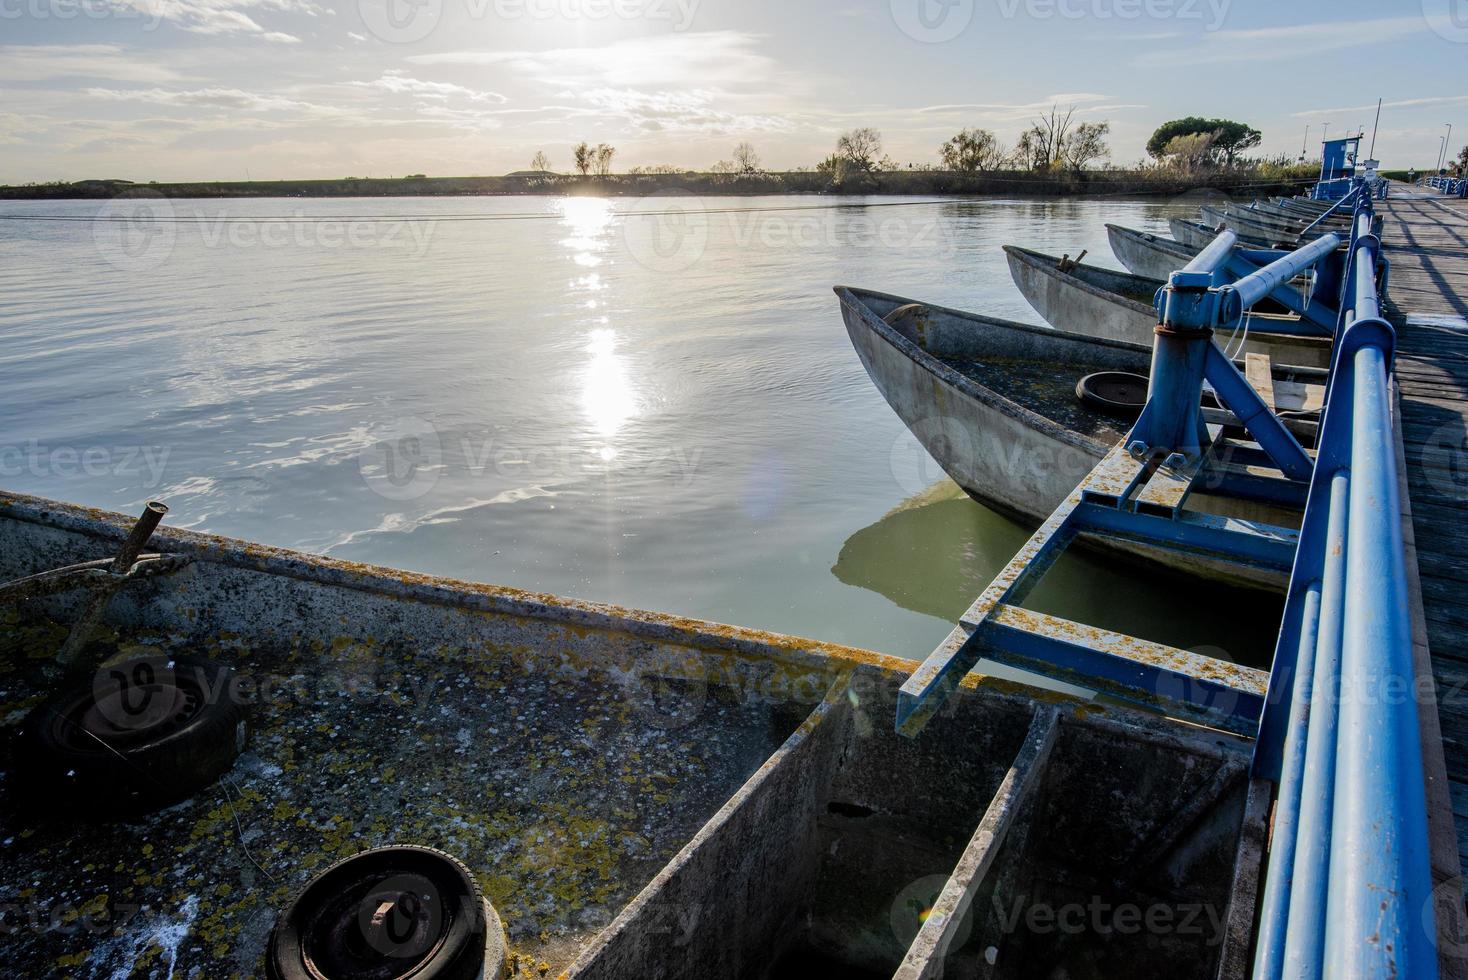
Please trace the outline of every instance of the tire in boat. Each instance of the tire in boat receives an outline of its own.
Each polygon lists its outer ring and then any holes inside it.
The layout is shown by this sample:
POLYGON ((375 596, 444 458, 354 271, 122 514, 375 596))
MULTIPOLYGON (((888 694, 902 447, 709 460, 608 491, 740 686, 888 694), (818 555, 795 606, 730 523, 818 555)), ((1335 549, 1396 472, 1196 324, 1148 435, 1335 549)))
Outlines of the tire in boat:
POLYGON ((1144 376, 1127 372, 1112 371, 1092 374, 1083 377, 1077 382, 1076 395, 1082 403, 1097 410, 1120 418, 1137 419, 1145 405, 1149 386, 1149 379, 1144 376))
POLYGON ((101 817, 126 816, 158 809, 191 796, 229 769, 245 743, 244 708, 234 696, 233 671, 225 665, 197 658, 152 656, 100 667, 90 682, 77 684, 35 708, 24 720, 18 738, 17 769, 42 792, 38 799, 56 798, 80 813, 101 817))
POLYGON ((310 882, 279 918, 271 934, 267 954, 267 976, 272 980, 475 980, 501 977, 506 954, 502 925, 467 868, 453 856, 431 847, 399 845, 372 849, 335 863, 310 882))

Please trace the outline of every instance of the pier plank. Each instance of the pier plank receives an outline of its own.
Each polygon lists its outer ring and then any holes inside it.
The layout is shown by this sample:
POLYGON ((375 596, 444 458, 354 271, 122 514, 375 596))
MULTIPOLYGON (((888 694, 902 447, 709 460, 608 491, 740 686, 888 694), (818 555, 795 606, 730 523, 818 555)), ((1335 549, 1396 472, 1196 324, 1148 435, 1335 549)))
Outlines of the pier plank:
POLYGON ((1434 756, 1446 772, 1446 792, 1428 790, 1439 824, 1453 823, 1432 829, 1436 844, 1447 838, 1458 850, 1457 869, 1444 868, 1435 851, 1434 876, 1440 884, 1456 869, 1460 887, 1468 864, 1468 529, 1463 518, 1468 512, 1468 202, 1438 198, 1398 186, 1380 208, 1388 262, 1387 312, 1397 331, 1396 377, 1399 391, 1399 450, 1408 492, 1405 502, 1412 593, 1421 604, 1416 632, 1437 687, 1437 725, 1423 723, 1424 748, 1430 770, 1434 756))

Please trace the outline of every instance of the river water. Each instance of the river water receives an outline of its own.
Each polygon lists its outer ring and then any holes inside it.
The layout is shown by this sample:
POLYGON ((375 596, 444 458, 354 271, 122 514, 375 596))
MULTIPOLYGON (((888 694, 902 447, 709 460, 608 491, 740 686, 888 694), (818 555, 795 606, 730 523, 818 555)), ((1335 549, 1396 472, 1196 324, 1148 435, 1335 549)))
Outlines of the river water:
MULTIPOLYGON (((1000 246, 1011 242, 1114 266, 1104 222, 1164 233, 1177 204, 1129 201, 922 201, 739 197, 629 200, 510 198, 0 203, 0 486, 123 512, 162 497, 176 525, 339 557, 804 635, 910 657, 924 656, 1029 534, 948 485, 870 383, 848 342, 830 286, 843 282, 1038 324, 1011 281, 1000 246)), ((1278 613, 1278 600, 1229 590, 1189 588, 1082 557, 1062 563, 1030 603, 1038 608, 1248 663, 1267 663, 1278 613)))

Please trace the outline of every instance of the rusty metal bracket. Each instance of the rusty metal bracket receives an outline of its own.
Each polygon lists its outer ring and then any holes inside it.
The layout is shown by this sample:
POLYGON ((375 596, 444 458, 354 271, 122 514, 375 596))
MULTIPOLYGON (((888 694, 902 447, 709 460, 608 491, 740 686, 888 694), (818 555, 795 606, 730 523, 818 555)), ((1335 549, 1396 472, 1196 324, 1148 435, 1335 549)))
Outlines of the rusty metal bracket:
POLYGON ((169 509, 162 502, 150 501, 113 559, 72 566, 9 583, 0 589, 0 598, 23 597, 34 594, 48 594, 90 584, 94 591, 58 653, 49 674, 78 672, 83 665, 83 650, 117 591, 129 581, 181 567, 181 562, 162 566, 164 556, 153 556, 141 561, 143 549, 169 509))

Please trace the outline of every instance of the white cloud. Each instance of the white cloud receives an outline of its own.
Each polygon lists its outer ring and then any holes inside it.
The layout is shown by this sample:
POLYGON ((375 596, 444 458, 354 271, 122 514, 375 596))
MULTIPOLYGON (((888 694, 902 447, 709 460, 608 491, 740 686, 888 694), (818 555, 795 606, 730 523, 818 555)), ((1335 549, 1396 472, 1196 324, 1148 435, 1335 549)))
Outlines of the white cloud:
POLYGON ((1428 26, 1422 15, 1357 21, 1319 22, 1292 26, 1218 31, 1205 34, 1201 43, 1188 47, 1165 47, 1144 52, 1133 59, 1133 66, 1154 68, 1182 68, 1200 65, 1300 59, 1328 52, 1371 45, 1426 33, 1428 26))
MULTIPOLYGON (((1437 105, 1454 105, 1468 102, 1468 95, 1453 95, 1389 101, 1382 103, 1382 109, 1399 108, 1424 108, 1437 105)), ((1292 117, 1301 118, 1323 115, 1356 112, 1374 112, 1376 108, 1375 102, 1361 105, 1331 108, 1313 109, 1291 113, 1292 117)))
POLYGON ((1053 107, 1063 114, 1075 106, 1076 116, 1146 107, 1138 105, 1108 102, 1113 96, 1095 93, 1058 93, 1032 102, 1020 103, 974 103, 946 104, 922 107, 912 111, 924 115, 980 117, 997 121, 1010 121, 1027 120, 1036 115, 1049 112, 1053 107))
POLYGON ((286 13, 317 16, 321 9, 309 0, 119 0, 125 5, 152 19, 170 22, 183 30, 204 35, 252 34, 266 40, 281 43, 297 43, 300 39, 292 35, 268 30, 244 11, 286 13))
POLYGON ((83 93, 91 97, 112 101, 135 102, 178 107, 198 107, 261 112, 278 111, 302 112, 320 115, 329 115, 337 112, 334 108, 293 99, 230 88, 208 88, 192 90, 138 89, 111 89, 94 87, 85 89, 83 93))
POLYGON ((407 61, 421 65, 445 65, 504 66, 515 73, 548 84, 584 89, 594 87, 660 89, 681 89, 747 85, 754 81, 769 81, 779 73, 776 61, 759 51, 761 36, 728 31, 660 35, 628 39, 599 47, 565 48, 542 51, 492 51, 470 50, 409 56, 407 61))
POLYGON ((507 101, 506 97, 496 92, 472 89, 452 83, 423 80, 408 76, 399 70, 389 70, 373 81, 349 83, 354 86, 375 89, 395 94, 405 94, 434 99, 447 99, 451 97, 461 97, 472 101, 501 104, 507 101))
POLYGON ((103 44, 81 44, 77 45, 0 45, 0 81, 39 82, 71 77, 96 78, 142 83, 157 83, 175 80, 178 76, 174 71, 157 63, 157 57, 128 54, 120 46, 103 44))
POLYGON ((588 114, 598 116, 615 115, 634 129, 646 132, 702 133, 711 135, 786 132, 795 128, 789 120, 777 115, 736 113, 715 107, 721 93, 704 90, 673 93, 666 92, 646 93, 635 89, 592 89, 582 97, 595 111, 588 114))

